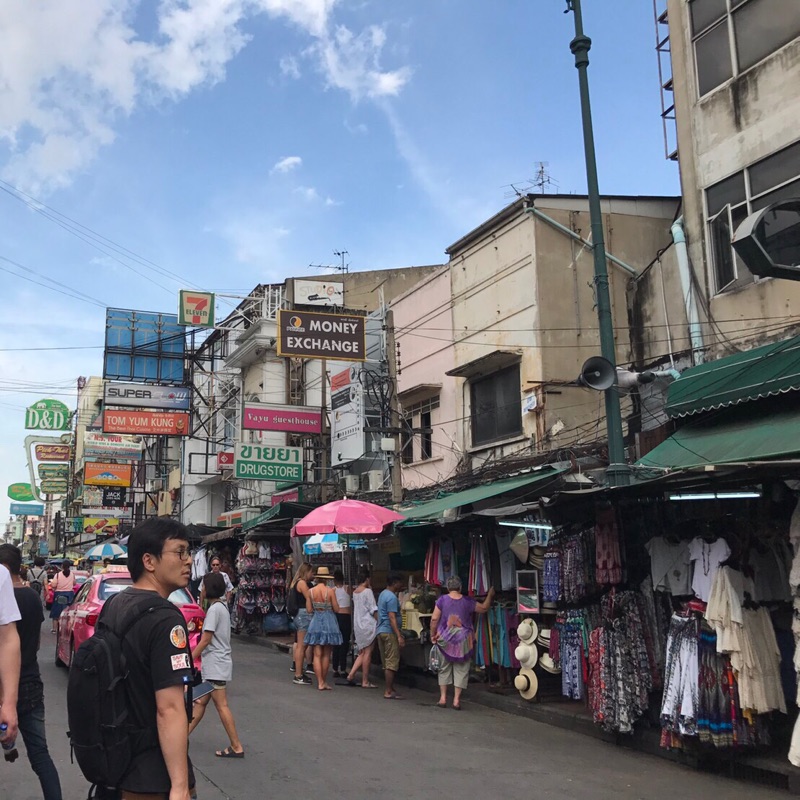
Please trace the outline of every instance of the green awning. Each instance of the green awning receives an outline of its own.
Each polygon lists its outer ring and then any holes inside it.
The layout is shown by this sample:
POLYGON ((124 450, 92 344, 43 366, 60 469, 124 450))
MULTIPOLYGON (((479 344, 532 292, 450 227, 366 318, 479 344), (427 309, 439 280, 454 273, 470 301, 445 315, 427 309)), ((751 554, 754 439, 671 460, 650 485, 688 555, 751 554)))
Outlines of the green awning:
POLYGON ((543 483, 550 480, 566 470, 549 468, 545 470, 528 473, 511 478, 474 487, 470 489, 446 495, 419 505, 399 508, 398 512, 406 517, 406 521, 395 524, 401 526, 420 524, 428 524, 442 518, 445 511, 463 506, 538 483, 543 483))
POLYGON ((736 418, 725 421, 713 419, 706 422, 690 424, 678 431, 637 462, 641 466, 663 468, 675 470, 717 464, 751 462, 795 457, 800 456, 800 409, 792 409, 754 418, 737 414, 736 418))
POLYGON ((800 335, 787 340, 770 344, 688 369, 682 373, 681 377, 670 385, 665 410, 670 417, 680 417, 720 408, 800 389, 800 335))
POLYGON ((285 501, 278 503, 242 525, 242 530, 247 531, 264 524, 274 519, 286 517, 291 518, 305 515, 315 508, 319 504, 313 503, 302 503, 294 501, 285 501))

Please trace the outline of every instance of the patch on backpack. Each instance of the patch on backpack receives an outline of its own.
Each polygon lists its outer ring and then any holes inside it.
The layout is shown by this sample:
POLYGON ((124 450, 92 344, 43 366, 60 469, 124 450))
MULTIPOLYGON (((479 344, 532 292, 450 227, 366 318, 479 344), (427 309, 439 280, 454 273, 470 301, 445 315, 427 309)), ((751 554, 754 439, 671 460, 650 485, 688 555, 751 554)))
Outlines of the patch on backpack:
POLYGON ((170 631, 170 642, 177 648, 182 649, 186 647, 187 641, 185 629, 181 625, 177 625, 170 631))
POLYGON ((184 653, 171 656, 172 670, 174 671, 182 669, 189 669, 190 667, 188 653, 184 653))

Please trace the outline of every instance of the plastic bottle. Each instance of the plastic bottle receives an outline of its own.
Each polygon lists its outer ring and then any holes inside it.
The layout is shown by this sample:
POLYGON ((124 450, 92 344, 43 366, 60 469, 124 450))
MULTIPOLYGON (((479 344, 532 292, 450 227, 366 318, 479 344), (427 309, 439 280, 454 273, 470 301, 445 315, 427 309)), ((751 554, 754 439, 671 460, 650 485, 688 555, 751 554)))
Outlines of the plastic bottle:
MULTIPOLYGON (((15 739, 9 741, 3 740, 1 744, 4 752, 4 757, 6 761, 11 762, 15 761, 18 757, 18 751, 15 745, 15 739)), ((0 733, 4 733, 8 727, 6 723, 2 723, 0 726, 0 733)))

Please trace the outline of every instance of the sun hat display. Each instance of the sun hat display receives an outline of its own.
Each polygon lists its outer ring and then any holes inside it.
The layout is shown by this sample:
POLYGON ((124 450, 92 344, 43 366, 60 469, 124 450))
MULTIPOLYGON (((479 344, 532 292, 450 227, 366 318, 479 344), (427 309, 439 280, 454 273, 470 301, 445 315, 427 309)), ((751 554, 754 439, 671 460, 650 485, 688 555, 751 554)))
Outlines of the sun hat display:
POLYGON ((551 629, 547 628, 541 628, 537 640, 537 644, 542 645, 545 649, 549 649, 550 642, 551 636, 551 629))
POLYGON ((525 618, 517 625, 517 635, 521 642, 525 644, 534 644, 539 632, 536 622, 529 618, 525 618))
POLYGON ((548 653, 543 653, 538 663, 541 668, 547 672, 553 674, 560 674, 562 670, 557 666, 548 653))
POLYGON ((520 663, 522 667, 532 669, 535 667, 539 657, 538 650, 535 644, 521 644, 516 647, 514 656, 520 663))
POLYGON ((532 669, 522 668, 514 680, 514 686, 520 694, 523 699, 528 700, 532 700, 536 695, 538 691, 538 679, 535 673, 532 669))
POLYGON ((525 529, 520 529, 514 536, 509 547, 511 551, 517 558, 523 564, 527 562, 529 554, 529 545, 527 535, 525 529))
POLYGON ((328 568, 329 567, 322 566, 317 568, 315 575, 315 580, 333 580, 333 576, 328 568))

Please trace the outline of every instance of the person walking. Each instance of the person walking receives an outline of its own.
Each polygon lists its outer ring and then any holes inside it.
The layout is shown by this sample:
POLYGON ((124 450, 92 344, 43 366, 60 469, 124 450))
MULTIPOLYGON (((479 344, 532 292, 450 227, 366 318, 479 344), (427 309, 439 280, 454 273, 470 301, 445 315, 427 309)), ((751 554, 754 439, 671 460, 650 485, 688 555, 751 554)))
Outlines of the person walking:
POLYGON ((352 633, 352 616, 351 587, 344 587, 344 575, 342 570, 337 568, 333 573, 334 590, 340 611, 336 615, 337 621, 342 638, 342 643, 333 649, 332 662, 334 678, 344 678, 347 674, 347 655, 350 648, 352 633))
POLYGON ((4 543, 0 548, 0 565, 4 566, 10 574, 15 598, 21 617, 16 623, 20 641, 21 664, 18 688, 17 711, 19 731, 22 737, 31 767, 39 780, 44 800, 63 800, 58 772, 49 753, 46 735, 44 696, 37 655, 40 645, 41 627, 44 620, 41 593, 25 586, 21 576, 22 554, 18 547, 4 543))
MULTIPOLYGON (((222 564, 221 560, 218 556, 214 556, 210 563, 211 572, 221 575, 225 584, 225 592, 224 599, 229 607, 234 588, 230 578, 228 574, 222 570, 222 564)), ((205 610, 208 598, 205 593, 205 584, 201 582, 201 587, 199 603, 205 610)))
POLYGON ((295 676, 292 682, 298 685, 312 685, 311 679, 305 674, 304 663, 306 648, 305 639, 311 620, 311 614, 308 608, 309 583, 314 573, 314 567, 308 562, 303 562, 299 567, 290 585, 290 592, 295 592, 295 603, 298 610, 293 619, 296 633, 293 651, 293 665, 295 676))
POLYGON ((56 573, 49 585, 53 591, 53 598, 49 616, 52 622, 52 634, 57 634, 58 620, 62 612, 74 599, 75 575, 71 571, 72 562, 68 560, 63 560, 61 571, 56 573))
POLYGON ((21 617, 16 601, 9 570, 0 564, 0 727, 0 742, 13 742, 16 738, 18 731, 17 702, 21 663, 21 655, 20 640, 16 623, 21 617))
POLYGON ((34 560, 33 565, 28 571, 28 579, 30 588, 34 590, 40 597, 43 604, 45 595, 45 590, 47 586, 47 571, 45 567, 45 559, 38 555, 34 560))
POLYGON ((213 700, 215 707, 229 739, 229 746, 215 752, 216 757, 229 758, 244 758, 244 750, 237 732, 234 719, 227 700, 227 686, 232 679, 233 666, 231 651, 231 621, 230 612, 224 599, 226 588, 223 573, 211 572, 204 576, 203 583, 206 596, 210 604, 205 617, 201 639, 192 652, 193 661, 198 660, 202 656, 202 678, 213 686, 212 693, 201 698, 194 704, 194 716, 189 729, 190 736, 203 717, 209 700, 213 700))
POLYGON ((387 577, 387 588, 381 592, 377 604, 378 614, 377 635, 378 645, 384 670, 385 684, 384 699, 403 699, 394 689, 394 681, 400 665, 400 652, 406 643, 400 629, 402 617, 398 596, 405 580, 399 573, 390 573, 387 577))
POLYGON ((359 584, 352 594, 353 614, 352 618, 354 635, 358 655, 347 677, 348 683, 353 686, 357 685, 355 679, 358 669, 362 670, 362 677, 361 684, 362 688, 378 688, 369 681, 369 672, 376 635, 378 614, 376 601, 371 586, 370 573, 366 568, 362 568, 358 576, 359 584))
POLYGON ((460 696, 468 685, 470 665, 475 644, 474 613, 486 614, 491 606, 494 595, 494 587, 490 588, 485 600, 481 603, 462 594, 462 580, 457 576, 452 576, 445 582, 448 593, 437 599, 430 625, 431 641, 439 646, 444 657, 444 663, 438 674, 438 681, 440 689, 440 699, 437 705, 441 708, 446 708, 448 686, 454 685, 453 709, 461 710, 460 696))
POLYGON ((333 578, 326 567, 318 567, 315 576, 315 586, 308 591, 307 609, 312 615, 305 639, 306 644, 314 647, 313 665, 318 684, 318 690, 323 691, 332 689, 326 681, 331 662, 333 647, 341 644, 342 638, 335 614, 341 613, 335 590, 329 583, 333 578))
POLYGON ((141 617, 129 630, 123 641, 123 651, 127 664, 126 686, 129 699, 128 712, 134 728, 142 732, 129 768, 120 786, 123 800, 190 800, 190 791, 194 785, 188 754, 189 714, 186 707, 185 686, 191 682, 192 674, 187 628, 181 611, 167 599, 171 593, 188 585, 191 572, 191 557, 188 528, 174 519, 160 517, 146 520, 132 531, 128 540, 128 567, 134 585, 108 598, 101 611, 97 626, 108 626, 116 632, 124 630, 134 618, 141 617))

